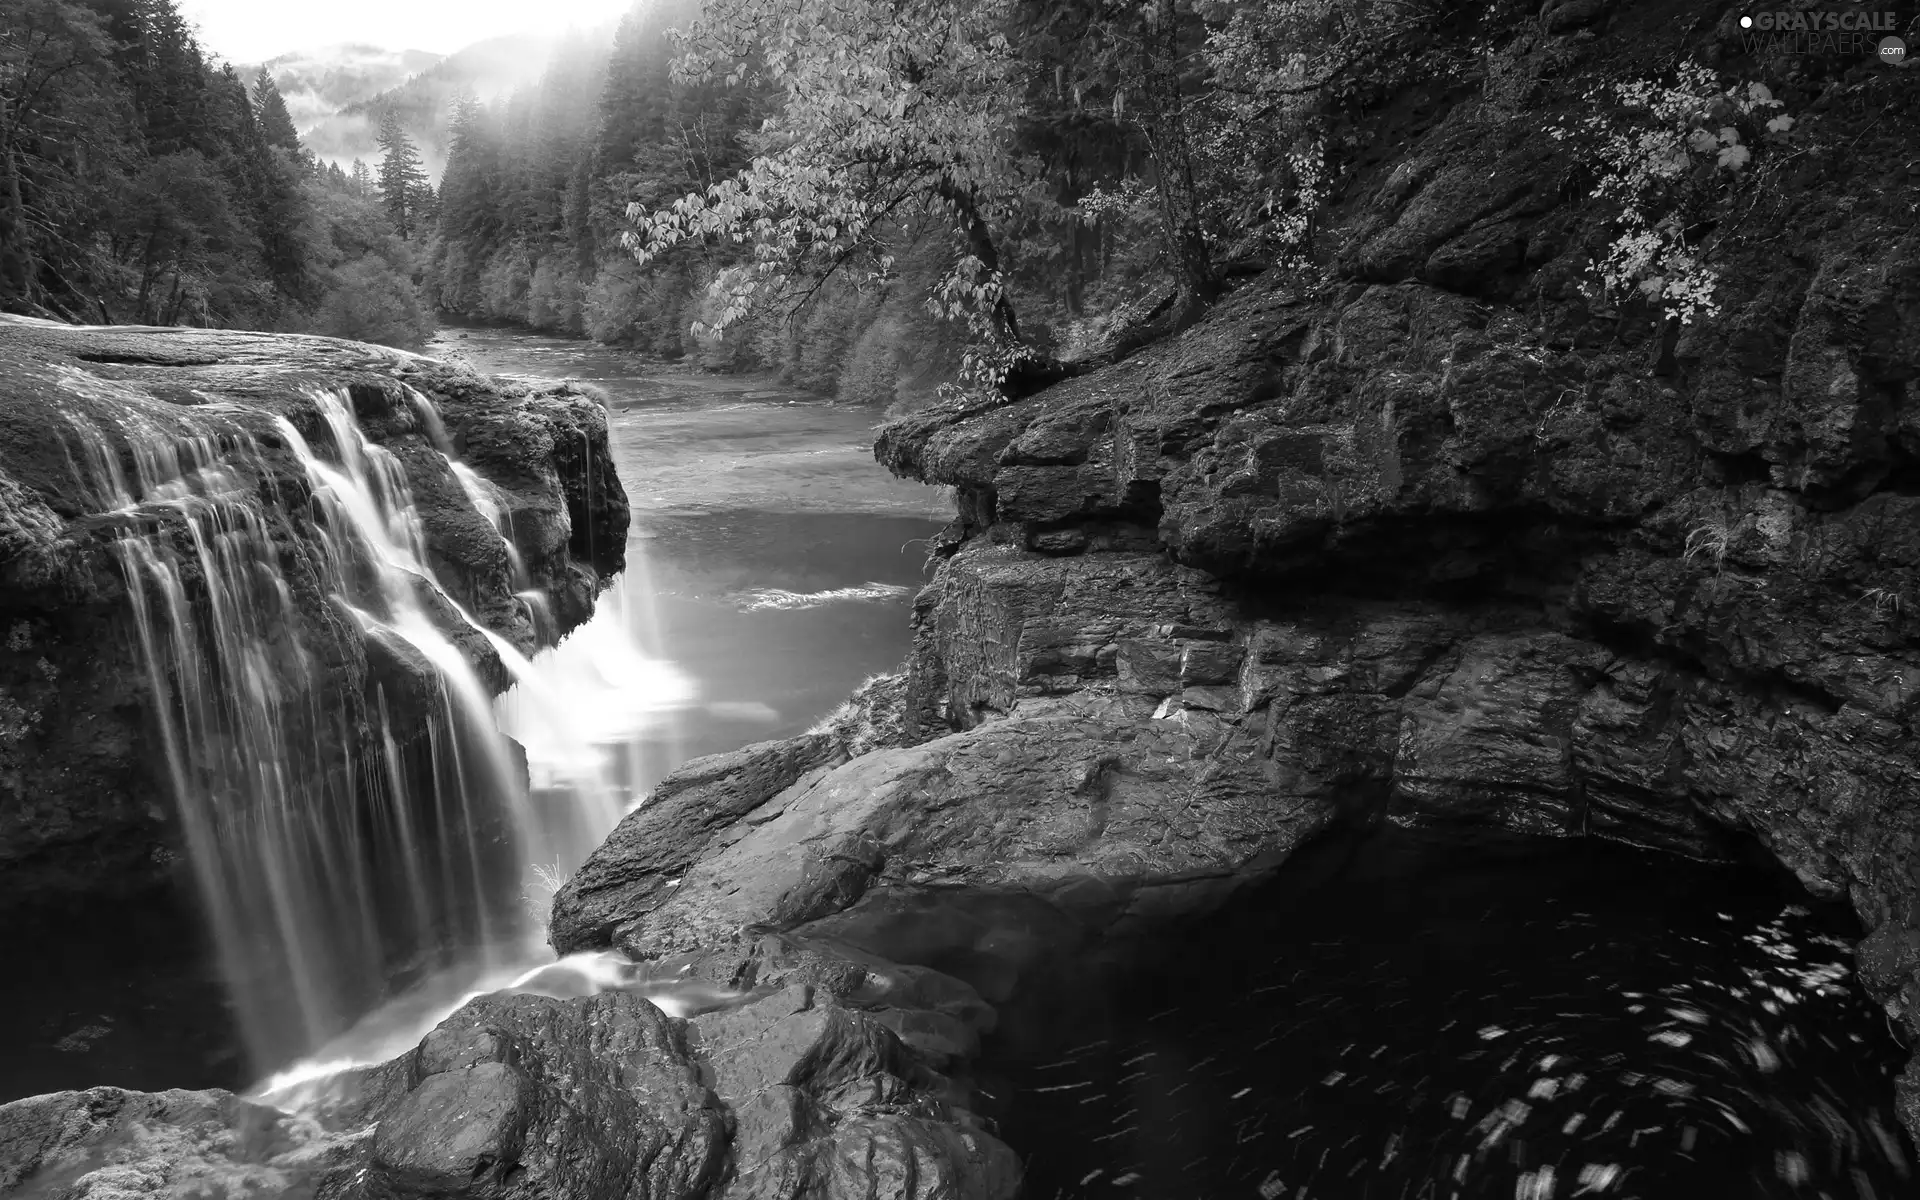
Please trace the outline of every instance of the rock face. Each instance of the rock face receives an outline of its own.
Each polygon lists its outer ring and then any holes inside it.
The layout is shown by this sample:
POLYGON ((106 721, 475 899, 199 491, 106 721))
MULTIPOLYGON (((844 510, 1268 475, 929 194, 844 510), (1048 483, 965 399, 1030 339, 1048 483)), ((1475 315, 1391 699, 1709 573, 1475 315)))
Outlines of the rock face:
MULTIPOLYGON (((685 767, 559 893, 550 932, 560 949, 614 946, 736 980, 755 976, 770 930, 950 972, 993 1001, 1054 948, 1123 932, 1158 912, 1200 912, 1333 820, 1476 823, 1722 856, 1762 846, 1818 895, 1848 898, 1868 928, 1861 976, 1913 1039, 1920 1039, 1920 738, 1920 244, 1910 220, 1920 189, 1880 124, 1920 117, 1906 80, 1866 64, 1831 79, 1788 65, 1729 62, 1729 72, 1770 84, 1803 135, 1790 172, 1751 180, 1711 241, 1719 310, 1681 326, 1639 299, 1604 307, 1588 282, 1618 231, 1577 152, 1541 134, 1598 82, 1642 76, 1686 53, 1723 61, 1719 9, 1684 3, 1563 5, 1491 56, 1484 80, 1419 90, 1361 122, 1362 166, 1325 221, 1334 265, 1321 277, 1273 272, 1233 294, 1196 328, 1113 366, 1021 400, 939 406, 884 429, 876 455, 897 474, 957 488, 960 517, 939 545, 939 577, 922 595, 892 745, 855 757, 814 737, 685 767)), ((1920 1064, 1901 1083, 1908 1128, 1920 1134, 1920 1064)))
MULTIPOLYGON (((493 631, 528 652, 587 619, 599 588, 623 567, 628 507, 607 450, 604 410, 595 399, 563 384, 540 389, 488 380, 426 359, 354 343, 298 336, 178 329, 85 329, 0 317, 0 907, 154 885, 170 878, 181 844, 125 582, 111 545, 130 517, 104 511, 98 481, 103 470, 134 477, 141 462, 217 419, 255 439, 257 459, 230 436, 213 449, 258 493, 284 502, 266 507, 297 622, 289 632, 323 676, 320 694, 350 716, 345 741, 364 739, 370 683, 381 683, 398 704, 428 678, 423 665, 375 652, 319 587, 306 477, 275 425, 283 417, 316 446, 330 443, 315 392, 345 393, 362 429, 402 464, 419 511, 430 563, 455 600, 493 631), (495 488, 526 572, 516 585, 506 545, 472 503, 434 443, 441 440, 495 488), (554 620, 537 630, 515 590, 530 587, 547 595, 554 620), (414 392, 430 401, 445 427, 438 430, 414 401, 414 392)), ((496 690, 507 681, 494 649, 466 623, 448 618, 441 624, 496 690)))

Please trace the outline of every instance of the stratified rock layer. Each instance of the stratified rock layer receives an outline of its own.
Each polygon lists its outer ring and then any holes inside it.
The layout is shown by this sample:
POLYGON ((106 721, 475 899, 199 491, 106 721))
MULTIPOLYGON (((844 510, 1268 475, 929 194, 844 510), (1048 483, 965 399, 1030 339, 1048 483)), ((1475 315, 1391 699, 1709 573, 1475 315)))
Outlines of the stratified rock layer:
MULTIPOLYGON (((541 388, 487 379, 426 359, 356 343, 289 335, 179 329, 85 329, 0 317, 0 907, 147 888, 167 879, 180 851, 165 763, 122 575, 110 546, 131 516, 103 512, 87 429, 103 430, 116 469, 132 479, 136 452, 156 454, 212 413, 256 440, 258 459, 225 442, 217 448, 261 495, 281 502, 262 505, 298 617, 297 642, 322 673, 318 710, 348 713, 347 741, 366 737, 369 681, 381 682, 396 705, 431 685, 426 665, 370 654, 367 641, 325 593, 309 515, 299 503, 310 485, 274 422, 282 416, 316 446, 332 443, 314 393, 345 392, 363 429, 404 465, 427 539, 431 565, 454 599, 491 629, 527 652, 587 619, 598 591, 623 567, 628 508, 607 448, 604 407, 563 383, 541 388), (527 576, 515 583, 505 542, 465 495, 409 389, 432 402, 455 453, 499 490, 527 576), (529 586, 547 594, 558 628, 536 630, 515 590, 529 586)), ((496 690, 508 682, 492 646, 450 612, 442 627, 496 690)))

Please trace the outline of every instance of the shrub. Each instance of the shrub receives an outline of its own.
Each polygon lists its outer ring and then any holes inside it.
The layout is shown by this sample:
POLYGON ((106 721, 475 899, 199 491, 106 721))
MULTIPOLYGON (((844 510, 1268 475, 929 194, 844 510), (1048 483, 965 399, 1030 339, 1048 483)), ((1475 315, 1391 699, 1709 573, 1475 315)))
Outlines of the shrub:
POLYGON ((315 317, 316 331, 331 336, 376 343, 414 351, 420 350, 437 326, 411 282, 387 261, 370 253, 332 272, 327 292, 315 317))
POLYGON ((1598 265, 1598 301, 1607 302, 1634 292, 1661 304, 1666 314, 1685 324, 1716 311, 1717 276, 1698 248, 1688 242, 1688 232, 1748 169, 1755 149, 1787 135, 1793 118, 1768 113, 1783 106, 1762 83, 1722 89, 1714 72, 1691 61, 1680 66, 1672 86, 1639 79, 1590 89, 1584 100, 1593 110, 1573 124, 1550 126, 1547 132, 1557 140, 1572 142, 1600 168, 1594 194, 1620 204, 1616 237, 1598 265))

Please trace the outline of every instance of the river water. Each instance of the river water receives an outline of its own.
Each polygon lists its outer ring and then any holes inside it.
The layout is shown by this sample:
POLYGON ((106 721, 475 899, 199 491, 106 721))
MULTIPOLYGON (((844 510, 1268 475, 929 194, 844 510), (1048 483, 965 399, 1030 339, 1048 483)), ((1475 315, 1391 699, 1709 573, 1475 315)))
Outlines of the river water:
MULTIPOLYGON (((616 463, 633 507, 626 574, 593 622, 539 664, 556 689, 569 736, 546 743, 510 697, 501 705, 501 723, 527 745, 535 785, 553 806, 573 804, 567 776, 583 740, 606 761, 591 764, 629 801, 687 758, 802 731, 825 715, 868 675, 897 668, 909 644, 909 603, 922 578, 926 540, 947 519, 940 491, 894 479, 871 460, 873 413, 829 405, 762 378, 708 378, 589 344, 495 329, 451 329, 428 352, 495 373, 588 381, 607 393, 616 463)), ((16 921, 0 932, 0 954, 23 967, 0 976, 0 1101, 70 1087, 243 1087, 252 1081, 217 969, 190 904, 104 903, 16 921)), ((491 971, 423 969, 394 981, 400 996, 324 1049, 323 1058, 376 1056, 476 987, 538 963, 493 961, 491 971)), ((545 901, 537 892, 522 898, 530 910, 545 901)))
POLYGON ((894 478, 872 460, 874 413, 826 404, 759 377, 716 377, 670 368, 588 343, 492 329, 444 331, 427 350, 491 373, 580 380, 604 389, 613 404, 610 427, 619 472, 634 512, 628 547, 627 621, 634 640, 692 685, 680 706, 644 736, 637 781, 642 788, 684 759, 803 731, 832 709, 866 676, 898 668, 907 647, 910 597, 922 582, 927 539, 951 517, 944 492, 894 478))

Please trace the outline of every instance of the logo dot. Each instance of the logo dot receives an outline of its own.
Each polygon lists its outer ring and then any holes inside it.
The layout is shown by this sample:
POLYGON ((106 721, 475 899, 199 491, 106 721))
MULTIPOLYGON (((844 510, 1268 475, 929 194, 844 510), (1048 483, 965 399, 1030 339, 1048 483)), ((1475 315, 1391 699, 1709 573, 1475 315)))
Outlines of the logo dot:
POLYGON ((1907 48, 1903 40, 1899 37, 1889 36, 1879 44, 1879 60, 1890 65, 1900 65, 1906 56, 1907 48))
POLYGON ((1754 22, 1752 16, 1742 16, 1740 19, 1740 25, 1744 28, 1751 28, 1754 22))

